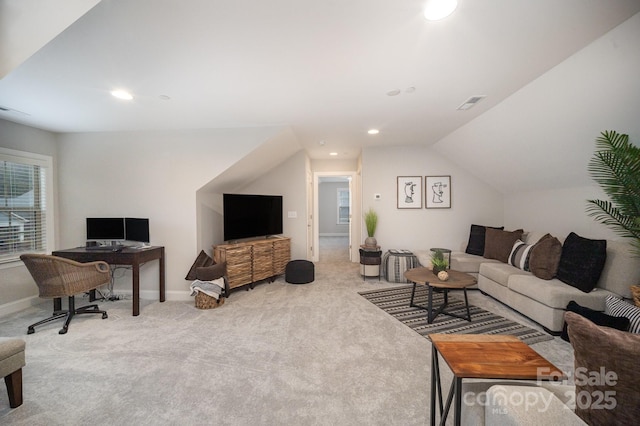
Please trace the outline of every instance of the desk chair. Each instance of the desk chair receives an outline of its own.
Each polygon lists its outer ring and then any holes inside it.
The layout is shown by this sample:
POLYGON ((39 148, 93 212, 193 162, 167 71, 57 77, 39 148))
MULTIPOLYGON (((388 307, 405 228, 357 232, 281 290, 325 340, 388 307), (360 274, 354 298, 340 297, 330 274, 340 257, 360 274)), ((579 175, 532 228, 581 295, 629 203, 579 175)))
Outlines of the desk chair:
POLYGON ((20 256, 39 288, 39 297, 59 299, 65 296, 68 297, 68 310, 62 310, 59 301, 54 303, 54 310, 53 315, 28 327, 28 334, 35 333, 35 327, 60 318, 65 318, 65 322, 58 334, 65 334, 73 317, 78 314, 93 313, 101 313, 104 320, 108 317, 107 312, 99 310, 98 305, 94 304, 75 308, 75 294, 89 292, 103 285, 110 283, 111 277, 110 269, 107 263, 102 261, 83 263, 55 256, 36 254, 25 254, 20 256))

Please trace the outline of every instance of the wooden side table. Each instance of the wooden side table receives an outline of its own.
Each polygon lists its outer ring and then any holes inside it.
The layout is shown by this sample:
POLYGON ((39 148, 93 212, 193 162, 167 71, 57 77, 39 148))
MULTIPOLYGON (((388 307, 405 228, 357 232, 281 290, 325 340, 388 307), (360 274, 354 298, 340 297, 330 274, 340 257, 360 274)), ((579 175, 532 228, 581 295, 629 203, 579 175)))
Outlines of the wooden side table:
POLYGON ((451 405, 454 399, 454 425, 461 425, 462 380, 466 378, 481 379, 496 379, 561 381, 567 378, 563 372, 516 337, 507 335, 499 335, 429 334, 428 336, 432 343, 432 359, 430 417, 431 425, 435 425, 436 419, 436 393, 438 398, 440 417, 440 424, 445 424, 451 405), (439 353, 452 371, 454 376, 445 406, 443 407, 441 383, 438 358, 439 353))
POLYGON ((476 284, 475 278, 468 274, 461 272, 452 270, 448 270, 449 278, 447 281, 441 281, 430 269, 423 267, 411 269, 404 274, 407 280, 413 283, 412 296, 411 294, 410 306, 427 310, 427 317, 429 325, 441 313, 458 318, 471 321, 471 317, 466 289, 468 287, 476 284), (445 310, 448 304, 448 292, 451 290, 463 290, 467 315, 466 317, 461 316, 445 310), (426 285, 428 288, 428 303, 427 307, 414 304, 415 291, 417 285, 426 285), (444 294, 444 303, 436 310, 433 309, 433 289, 441 290, 444 294))

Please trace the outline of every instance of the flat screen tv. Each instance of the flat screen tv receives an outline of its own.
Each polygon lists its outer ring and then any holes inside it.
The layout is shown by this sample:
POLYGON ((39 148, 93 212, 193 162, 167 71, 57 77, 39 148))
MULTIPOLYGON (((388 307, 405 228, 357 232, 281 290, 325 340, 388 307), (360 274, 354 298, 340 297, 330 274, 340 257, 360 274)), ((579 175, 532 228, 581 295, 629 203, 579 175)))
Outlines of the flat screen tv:
POLYGON ((258 237, 283 234, 283 207, 282 196, 272 195, 228 194, 223 194, 223 222, 224 240, 228 241, 253 237, 258 237))
POLYGON ((86 218, 86 240, 93 240, 97 241, 101 240, 120 241, 125 240, 125 227, 124 218, 120 217, 121 218, 86 218))
POLYGON ((124 219, 125 223, 125 240, 130 241, 148 243, 150 242, 149 227, 149 218, 128 218, 128 217, 124 219))

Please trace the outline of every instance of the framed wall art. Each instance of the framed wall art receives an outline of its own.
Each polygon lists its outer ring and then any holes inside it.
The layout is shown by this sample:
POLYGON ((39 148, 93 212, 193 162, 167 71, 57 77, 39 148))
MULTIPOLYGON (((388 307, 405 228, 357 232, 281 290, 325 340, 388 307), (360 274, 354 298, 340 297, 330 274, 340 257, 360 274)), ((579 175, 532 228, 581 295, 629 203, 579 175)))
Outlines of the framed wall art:
POLYGON ((451 208, 451 176, 425 176, 425 206, 427 209, 432 208, 451 208))
POLYGON ((422 176, 397 176, 397 209, 422 209, 422 176))

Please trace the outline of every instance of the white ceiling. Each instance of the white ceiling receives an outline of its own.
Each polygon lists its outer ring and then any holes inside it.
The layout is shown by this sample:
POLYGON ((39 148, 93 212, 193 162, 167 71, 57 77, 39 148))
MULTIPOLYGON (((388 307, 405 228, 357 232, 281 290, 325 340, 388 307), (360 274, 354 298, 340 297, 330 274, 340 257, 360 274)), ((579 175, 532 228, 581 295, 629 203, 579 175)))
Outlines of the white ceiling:
POLYGON ((104 0, 0 80, 0 106, 14 110, 0 113, 1 118, 56 132, 66 132, 271 126, 290 126, 301 144, 313 159, 327 158, 330 151, 339 152, 338 158, 356 158, 364 145, 434 143, 493 106, 640 10, 639 0, 459 0, 458 10, 445 21, 429 22, 422 17, 423 0, 139 0, 104 0), (128 88, 136 98, 127 104, 108 95, 113 88, 128 88), (470 111, 456 110, 468 97, 486 94, 486 98, 470 111), (375 137, 365 134, 372 126, 381 130, 375 137), (386 96, 394 88, 403 91, 396 97, 386 96), (417 88, 412 94, 404 92, 409 87, 417 88))

